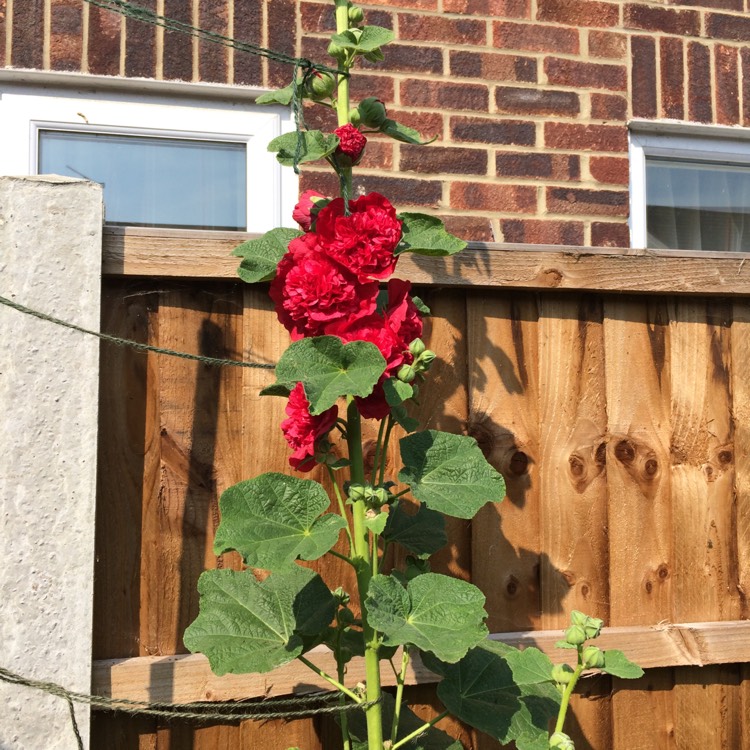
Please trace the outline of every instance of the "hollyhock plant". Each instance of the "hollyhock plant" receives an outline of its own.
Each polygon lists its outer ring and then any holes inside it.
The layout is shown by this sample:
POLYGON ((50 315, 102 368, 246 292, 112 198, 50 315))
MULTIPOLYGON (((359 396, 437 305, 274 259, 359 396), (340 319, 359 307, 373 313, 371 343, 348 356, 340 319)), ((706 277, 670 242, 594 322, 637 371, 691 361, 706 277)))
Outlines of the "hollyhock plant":
POLYGON ((402 234, 402 223, 397 217, 395 209, 387 199, 378 193, 371 193, 349 202, 347 213, 342 197, 332 201, 317 214, 316 231, 328 254, 355 272, 361 280, 386 278, 394 272, 397 261, 395 251, 402 234))
POLYGON ((365 25, 363 11, 347 0, 334 0, 337 32, 328 47, 337 67, 319 71, 335 78, 335 87, 310 72, 284 89, 260 97, 257 102, 287 105, 301 98, 336 111, 339 126, 331 133, 303 129, 274 138, 269 147, 283 165, 325 160, 335 171, 342 195, 330 201, 315 190, 303 192, 292 216, 303 231, 279 227, 238 247, 241 277, 248 282, 268 281, 277 316, 293 341, 276 362, 275 379, 260 394, 288 397, 281 431, 291 449, 290 465, 298 472, 321 471, 328 483, 271 472, 228 488, 222 496, 214 552, 239 551, 248 570, 207 570, 199 580, 200 614, 184 634, 187 648, 206 655, 214 672, 269 672, 296 659, 339 693, 342 750, 457 749, 463 746, 434 726, 449 713, 517 750, 573 747, 561 728, 573 685, 584 669, 599 669, 624 678, 641 674, 620 652, 601 652, 583 642, 598 635, 599 622, 580 614, 567 634, 569 647, 578 649, 579 668, 557 668, 537 649, 518 650, 486 638, 484 595, 471 583, 430 571, 429 557, 447 544, 445 516, 471 520, 485 504, 502 500, 506 492, 503 477, 488 463, 473 437, 423 429, 408 412, 435 357, 422 341, 424 304, 412 296, 411 282, 391 277, 402 253, 448 257, 467 244, 447 232, 437 216, 398 212, 384 196, 371 192, 353 199, 352 167, 361 157, 366 141, 357 124, 404 143, 426 144, 417 132, 387 117, 383 103, 371 97, 350 108, 349 72, 356 59, 382 60, 381 48, 394 37, 389 29, 365 25), (426 722, 409 709, 405 685, 412 656, 434 673, 445 709, 426 722), (354 574, 332 583, 297 562, 317 560, 327 554, 345 562, 354 574), (377 438, 366 469, 361 420, 376 420, 377 438), (304 655, 318 645, 328 646, 336 669, 326 671, 304 655), (397 682, 394 695, 381 689, 381 662, 389 660, 397 682), (391 439, 399 437, 401 470, 390 473, 391 439), (353 658, 364 660, 363 669, 351 670, 365 681, 353 684, 346 667, 353 658), (402 549, 386 561, 386 552, 393 544, 402 549), (271 571, 260 581, 251 568, 271 571), (551 738, 547 727, 556 713, 558 718, 551 738))

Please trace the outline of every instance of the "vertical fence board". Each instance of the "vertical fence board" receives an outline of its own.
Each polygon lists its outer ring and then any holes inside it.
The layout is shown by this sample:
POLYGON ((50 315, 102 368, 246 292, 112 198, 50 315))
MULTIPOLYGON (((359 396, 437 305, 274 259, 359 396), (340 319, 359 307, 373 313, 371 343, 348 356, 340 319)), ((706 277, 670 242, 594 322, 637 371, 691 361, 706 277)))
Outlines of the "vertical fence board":
MULTIPOLYGON (((679 299, 675 301, 671 333, 672 411, 672 475, 673 527, 675 562, 673 617, 678 621, 699 621, 738 618, 736 530, 732 527, 734 478, 731 403, 729 328, 731 309, 728 304, 679 299)), ((738 746, 739 690, 734 686, 736 669, 721 667, 676 669, 674 694, 676 742, 678 746, 699 746, 707 750, 738 746)))
POLYGON ((488 626, 493 633, 532 629, 540 625, 539 572, 540 568, 538 455, 537 306, 533 297, 526 295, 496 295, 475 293, 468 296, 467 333, 469 344, 469 381, 470 405, 469 431, 478 441, 489 461, 505 477, 507 494, 501 505, 484 506, 473 522, 473 556, 476 561, 473 581, 487 596, 488 626))
MULTIPOLYGON (((578 610, 605 620, 609 619, 605 435, 606 431, 604 349, 601 302, 594 297, 547 295, 541 299, 539 311, 539 391, 541 515, 541 548, 549 563, 541 568, 542 623, 544 629, 563 629, 569 625, 571 610, 578 610)), ((602 677, 581 682, 582 694, 572 701, 568 732, 581 750, 611 747, 609 692, 609 680, 602 677)))
MULTIPOLYGON (((660 301, 621 297, 606 297, 604 303, 605 365, 608 426, 607 477, 609 501, 610 565, 610 624, 617 626, 660 622, 671 618, 672 553, 669 475, 670 443, 669 327, 666 306, 660 301)), ((670 670, 650 674, 642 690, 621 688, 613 696, 613 745, 616 750, 662 750, 673 747, 673 725, 670 670), (644 724, 632 721, 632 716, 644 716, 644 724), (654 692, 664 696, 664 700, 652 700, 654 692)))

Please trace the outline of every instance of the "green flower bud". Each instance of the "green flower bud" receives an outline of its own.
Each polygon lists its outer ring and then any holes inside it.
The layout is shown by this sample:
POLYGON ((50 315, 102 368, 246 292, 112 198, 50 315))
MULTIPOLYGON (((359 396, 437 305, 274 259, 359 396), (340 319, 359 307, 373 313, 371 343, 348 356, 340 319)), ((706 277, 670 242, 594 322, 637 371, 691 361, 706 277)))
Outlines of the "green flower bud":
POLYGON ((383 487, 379 487, 374 491, 373 496, 374 501, 380 506, 388 504, 390 500, 391 496, 387 489, 383 487))
POLYGON ((343 59, 346 55, 346 50, 334 42, 331 42, 328 47, 327 51, 330 56, 339 60, 343 59))
POLYGON ((335 88, 335 80, 331 74, 323 72, 323 73, 315 71, 308 80, 307 85, 307 91, 311 98, 317 101, 326 99, 331 96, 335 88))
POLYGON ((350 597, 348 593, 341 587, 337 587, 334 591, 331 592, 337 603, 341 605, 346 605, 350 601, 350 597))
POLYGON ((598 637, 604 624, 602 619, 588 617, 584 629, 587 639, 592 639, 598 637))
POLYGON ((349 111, 349 120, 354 127, 359 127, 361 124, 361 116, 358 108, 351 108, 349 111))
POLYGON ((582 645, 587 639, 584 628, 579 625, 573 625, 565 631, 565 640, 570 644, 575 646, 582 645))
POLYGON ((364 13, 361 7, 350 4, 348 11, 348 18, 350 26, 355 26, 361 24, 364 20, 364 13))
POLYGON ((583 663, 585 668, 595 668, 600 669, 604 667, 605 661, 604 651, 595 646, 591 645, 583 649, 582 656, 583 663))
POLYGON ((411 365, 404 364, 406 365, 402 365, 397 374, 397 378, 401 381, 406 383, 410 383, 414 380, 416 376, 416 372, 415 368, 411 365))
POLYGON ((575 750, 574 744, 571 738, 567 735, 561 732, 556 732, 550 737, 549 744, 549 748, 556 750, 575 750))
POLYGON ((575 671, 567 664, 558 664, 553 666, 551 674, 553 681, 560 685, 567 685, 570 681, 575 671))
POLYGON ((570 616, 572 625, 578 625, 584 628, 589 617, 585 614, 577 610, 573 610, 570 616))
POLYGON ((416 358, 420 356, 424 352, 426 348, 424 342, 418 338, 411 342, 409 346, 409 350, 412 355, 416 358))
POLYGON ((353 502, 365 500, 367 496, 367 489, 364 485, 358 484, 350 484, 348 492, 349 499, 353 502))
POLYGON ((425 350, 418 358, 419 363, 424 370, 428 370, 433 362, 436 358, 436 354, 430 350, 425 350))
POLYGON ((358 109, 361 119, 361 123, 367 127, 377 129, 381 127, 387 118, 385 107, 381 101, 374 97, 369 97, 360 102, 358 109))

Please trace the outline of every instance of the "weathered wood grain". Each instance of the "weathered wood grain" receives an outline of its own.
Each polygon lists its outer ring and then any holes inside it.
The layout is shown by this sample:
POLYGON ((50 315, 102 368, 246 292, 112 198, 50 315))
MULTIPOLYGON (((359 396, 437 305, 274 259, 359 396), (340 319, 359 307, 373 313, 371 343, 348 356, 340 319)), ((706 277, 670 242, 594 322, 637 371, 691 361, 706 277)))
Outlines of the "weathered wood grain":
MULTIPOLYGON (((609 622, 606 444, 607 423, 602 309, 600 300, 582 295, 566 296, 547 294, 539 302, 539 387, 541 530, 541 548, 547 562, 541 568, 541 624, 544 629, 565 629, 570 623, 570 611, 578 610, 609 622)), ((609 704, 609 679, 602 678, 582 684, 582 693, 571 702, 572 715, 570 733, 578 747, 610 747, 612 743, 609 704)))
POLYGON ((485 506, 474 519, 472 526, 473 556, 475 560, 473 581, 487 596, 488 627, 495 633, 539 627, 541 607, 539 586, 540 566, 543 562, 539 536, 539 459, 537 302, 525 295, 493 295, 476 291, 467 296, 467 324, 470 408, 468 432, 476 439, 490 462, 505 478, 507 495, 501 503, 485 506))
MULTIPOLYGON (((503 245, 492 243, 471 243, 469 251, 449 258, 429 258, 406 253, 400 261, 399 275, 419 285, 492 287, 658 293, 688 293, 738 295, 750 293, 750 265, 745 263, 749 255, 740 253, 702 253, 695 251, 644 250, 530 245, 503 245)), ((235 279, 238 261, 231 253, 232 249, 252 235, 224 232, 186 232, 177 230, 129 229, 108 228, 104 235, 103 274, 109 275, 164 276, 235 279)))
MULTIPOLYGON (((608 427, 606 460, 609 509, 610 561, 610 622, 615 625, 668 621, 671 616, 672 557, 671 502, 669 483, 670 443, 669 374, 669 330, 666 306, 658 300, 606 297, 604 303, 605 365, 608 427)), ((664 695, 664 701, 652 702, 649 692, 624 689, 613 694, 613 747, 623 750, 633 747, 656 750, 669 746, 673 723, 671 703, 671 675, 662 672, 649 678, 650 688, 664 695), (629 718, 633 715, 651 716, 650 730, 647 734, 629 718)))

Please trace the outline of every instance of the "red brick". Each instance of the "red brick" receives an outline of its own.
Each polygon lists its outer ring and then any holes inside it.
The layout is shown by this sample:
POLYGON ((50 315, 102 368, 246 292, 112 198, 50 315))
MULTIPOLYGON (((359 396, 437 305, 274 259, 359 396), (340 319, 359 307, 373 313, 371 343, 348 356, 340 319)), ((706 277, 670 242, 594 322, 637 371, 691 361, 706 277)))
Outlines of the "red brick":
POLYGON ((485 22, 480 20, 460 18, 456 19, 431 15, 398 14, 399 39, 403 41, 435 41, 445 44, 463 44, 484 46, 487 42, 487 26, 485 22))
MULTIPOLYGON (((422 10, 437 10, 438 6, 438 0, 367 0, 367 5, 375 5, 396 6, 400 8, 404 8, 422 10)), ((371 23, 368 16, 366 16, 366 22, 371 23)))
POLYGON ((739 124, 739 94, 738 67, 738 49, 719 44, 714 47, 716 86, 716 100, 717 104, 716 121, 721 124, 728 125, 739 124))
POLYGON ((551 52, 559 54, 578 54, 580 50, 579 34, 577 30, 539 24, 522 24, 507 22, 494 22, 493 27, 493 47, 505 50, 524 50, 544 52, 551 52))
MULTIPOLYGON (((261 0, 234 0, 234 36, 239 39, 257 45, 261 44, 262 22, 262 9, 261 0)), ((263 85, 262 70, 262 58, 256 55, 235 51, 234 56, 234 80, 236 84, 255 85, 263 85)))
POLYGON ((496 156, 496 172, 498 177, 516 177, 553 179, 559 181, 580 179, 580 157, 575 155, 548 154, 540 153, 498 152, 496 156))
POLYGON ((7 12, 7 0, 0 0, 0 65, 5 65, 6 48, 7 12))
POLYGON ((444 215, 440 217, 444 223, 447 231, 466 241, 485 242, 491 242, 495 241, 494 234, 490 220, 482 217, 468 216, 452 216, 444 215))
POLYGON ((545 59, 544 67, 549 84, 585 88, 592 88, 614 90, 626 90, 627 84, 626 67, 619 65, 592 63, 553 57, 545 59))
POLYGON ((362 67, 385 71, 425 73, 429 73, 441 75, 443 71, 443 53, 440 48, 397 44, 388 44, 383 50, 385 61, 378 63, 369 63, 364 61, 362 67))
POLYGON ((450 122, 451 137, 453 141, 509 145, 531 146, 535 145, 536 137, 536 126, 532 123, 521 121, 513 121, 497 119, 465 117, 453 117, 450 122))
POLYGON ((688 46, 688 116, 691 121, 702 122, 711 122, 713 117, 711 94, 712 84, 710 66, 710 54, 707 47, 697 42, 690 42, 688 46))
MULTIPOLYGON (((265 4, 267 9, 267 47, 277 52, 281 52, 293 57, 296 55, 296 34, 297 0, 274 0, 265 4)), ((288 64, 268 60, 267 85, 273 88, 287 85, 292 81, 293 67, 288 64)))
POLYGON ((629 160, 625 158, 601 156, 591 156, 589 167, 592 177, 599 182, 609 184, 628 185, 629 181, 629 160))
POLYGON ((635 36, 631 38, 631 53, 632 99, 633 115, 636 117, 653 118, 657 116, 656 54, 655 40, 651 37, 635 36))
POLYGON ((357 169, 369 169, 392 170, 394 162, 393 159, 394 143, 391 139, 385 140, 376 140, 370 137, 368 140, 362 159, 358 165, 357 169))
POLYGON ((477 15, 490 16, 496 18, 531 18, 531 4, 530 0, 443 0, 443 11, 451 13, 460 13, 466 15, 477 15))
POLYGON ((620 126, 598 125, 584 125, 569 123, 546 122, 544 128, 545 143, 546 147, 579 151, 583 149, 597 151, 626 152, 628 148, 627 128, 620 126))
POLYGON ((11 64, 16 67, 31 68, 43 68, 44 1, 45 0, 29 0, 23 4, 22 15, 17 3, 14 7, 14 21, 12 25, 11 64))
POLYGON ((669 4, 680 6, 697 6, 701 8, 712 8, 732 10, 736 10, 740 11, 744 9, 743 0, 687 0, 683 1, 679 0, 669 0, 669 4))
MULTIPOLYGON (((201 81, 227 82, 227 48, 216 43, 201 41, 199 45, 198 55, 199 65, 199 76, 201 81)), ((200 3, 199 26, 208 31, 226 36, 228 32, 229 9, 228 4, 229 0, 214 0, 209 3, 200 3)), ((288 81, 291 81, 291 66, 287 66, 288 81)))
POLYGON ((443 138, 443 116, 437 113, 399 111, 391 111, 389 108, 388 113, 390 117, 400 123, 416 130, 426 139, 436 138, 439 143, 443 138))
POLYGON ((335 197, 339 195, 339 181, 335 174, 331 169, 321 170, 305 165, 301 171, 299 181, 299 188, 301 193, 307 190, 315 190, 324 195, 331 197, 335 197))
POLYGON ((542 90, 535 88, 497 87, 495 92, 496 108, 501 112, 517 114, 540 115, 545 114, 563 116, 577 116, 580 111, 579 96, 574 92, 551 90, 542 90))
POLYGON ((354 101, 360 100, 369 97, 375 97, 386 103, 394 102, 394 82, 392 78, 388 76, 359 74, 351 77, 350 92, 354 101))
POLYGON ((450 72, 452 76, 480 78, 486 81, 496 81, 537 82, 537 63, 534 58, 518 56, 510 54, 484 53, 479 52, 454 50, 450 52, 450 72))
POLYGON ((555 22, 573 26, 586 26, 606 28, 614 27, 619 25, 619 9, 617 3, 600 2, 589 0, 585 2, 571 2, 571 0, 538 0, 537 20, 555 22))
POLYGON ((427 206, 438 207, 442 197, 442 182, 434 180, 408 179, 375 175, 369 175, 355 174, 354 180, 355 194, 357 194, 357 187, 365 192, 377 192, 387 196, 392 203, 400 207, 407 205, 427 206))
MULTIPOLYGON (((121 23, 121 15, 92 6, 89 12, 89 28, 88 51, 89 72, 93 74, 108 75, 119 75, 121 23)), ((20 65, 15 59, 13 64, 20 65)))
POLYGON ((82 36, 83 26, 81 5, 72 0, 54 0, 51 5, 50 12, 50 67, 55 70, 64 70, 79 71, 81 67, 83 42, 82 36))
POLYGON ((549 221, 530 219, 510 219, 501 221, 501 229, 504 242, 518 244, 530 244, 582 246, 584 242, 584 226, 582 222, 576 221, 549 221))
POLYGON ((706 20, 706 35, 710 38, 735 41, 746 42, 750 41, 750 17, 708 13, 706 20))
POLYGON ((423 173, 442 174, 440 173, 474 175, 487 175, 488 155, 486 149, 453 147, 434 147, 424 148, 420 146, 401 145, 400 170, 423 173))
POLYGON ((458 209, 503 212, 532 213, 536 211, 537 199, 537 188, 529 186, 505 185, 480 183, 456 182, 450 184, 450 204, 452 208, 458 209))
MULTIPOLYGON (((125 75, 129 77, 156 77, 156 27, 138 20, 128 18, 126 22, 125 41, 125 75)), ((156 0, 144 0, 140 5, 156 12, 156 0)))
POLYGON ((335 7, 330 3, 318 3, 304 2, 300 4, 300 17, 303 32, 322 33, 328 33, 335 32, 336 27, 335 18, 335 7))
POLYGON ((608 120, 625 121, 627 118, 628 100, 622 96, 596 93, 591 93, 591 115, 592 119, 603 120, 608 120))
POLYGON ((743 126, 750 126, 750 48, 745 47, 740 50, 741 63, 742 69, 742 99, 743 103, 742 122, 743 126))
POLYGON ((487 86, 482 85, 451 83, 410 79, 401 82, 400 87, 401 102, 407 106, 454 110, 471 110, 488 112, 489 94, 487 86))
POLYGON ((656 31, 685 36, 700 36, 700 14, 694 10, 679 10, 632 4, 627 4, 625 8, 624 23, 625 28, 656 31))
MULTIPOLYGON (((192 78, 192 38, 185 34, 174 31, 164 31, 164 78, 190 81, 192 78)), ((164 16, 192 26, 192 0, 164 0, 164 16)))
POLYGON ((615 247, 626 248, 630 247, 630 231, 627 223, 601 222, 593 222, 591 229, 591 244, 595 247, 615 247))
POLYGON ((626 191, 579 189, 568 187, 546 187, 547 209, 549 213, 575 214, 588 214, 618 216, 627 216, 629 208, 628 200, 630 194, 626 191))
POLYGON ((613 32, 590 30, 588 38, 588 44, 589 54, 593 57, 599 58, 624 59, 627 55, 627 36, 613 32))
POLYGON ((661 87, 662 95, 661 108, 663 116, 672 119, 682 119, 684 115, 684 47, 683 40, 678 38, 661 38, 660 43, 661 77, 661 87))

